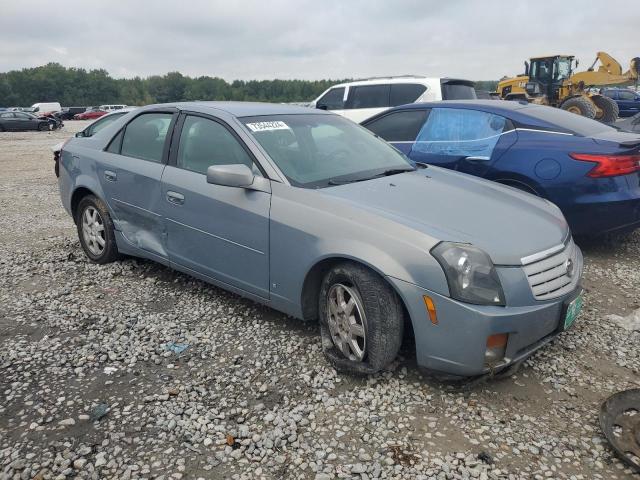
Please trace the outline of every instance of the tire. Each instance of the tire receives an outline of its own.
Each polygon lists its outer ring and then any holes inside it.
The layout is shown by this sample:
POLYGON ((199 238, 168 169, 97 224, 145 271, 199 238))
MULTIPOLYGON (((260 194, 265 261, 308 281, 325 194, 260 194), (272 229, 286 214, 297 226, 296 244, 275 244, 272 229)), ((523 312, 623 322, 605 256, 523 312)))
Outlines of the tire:
POLYGON ((602 112, 599 117, 596 113, 595 119, 604 123, 611 123, 615 122, 618 118, 619 114, 619 107, 617 103, 612 99, 603 95, 590 97, 593 102, 602 112))
POLYGON ((49 131, 49 127, 48 123, 40 123, 38 126, 38 130, 41 131, 49 131))
POLYGON ((560 108, 564 110, 569 112, 578 114, 588 118, 594 119, 596 114, 596 109, 594 104, 589 98, 582 96, 573 97, 566 100, 561 104, 560 108))
POLYGON ((403 306, 399 297, 379 275, 364 266, 351 262, 344 262, 331 269, 324 278, 320 287, 319 302, 319 312, 323 352, 328 361, 339 371, 344 373, 365 375, 375 373, 386 367, 395 359, 402 343, 404 326, 403 306), (351 314, 345 317, 346 309, 350 309, 351 314), (352 325, 347 333, 346 324, 352 325), (354 323, 361 327, 353 328, 354 323), (343 302, 335 301, 341 297, 343 302), (345 337, 350 341, 344 342, 345 337))
POLYGON ((76 215, 76 222, 79 240, 84 251, 90 261, 99 264, 103 264, 110 263, 119 259, 120 255, 117 249, 117 245, 115 240, 114 227, 106 206, 103 201, 93 195, 87 195, 81 199, 78 205, 76 215))

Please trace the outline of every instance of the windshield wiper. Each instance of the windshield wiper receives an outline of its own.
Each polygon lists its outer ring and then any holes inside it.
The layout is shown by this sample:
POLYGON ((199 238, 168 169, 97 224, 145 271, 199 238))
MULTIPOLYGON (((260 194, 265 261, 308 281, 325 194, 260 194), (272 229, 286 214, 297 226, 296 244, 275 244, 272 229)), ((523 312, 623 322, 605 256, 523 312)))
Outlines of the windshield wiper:
POLYGON ((341 185, 358 182, 365 181, 385 176, 389 176, 397 174, 406 172, 415 171, 415 168, 408 167, 410 168, 396 168, 384 170, 384 171, 371 176, 352 179, 339 180, 337 179, 329 179, 328 182, 329 185, 341 185))

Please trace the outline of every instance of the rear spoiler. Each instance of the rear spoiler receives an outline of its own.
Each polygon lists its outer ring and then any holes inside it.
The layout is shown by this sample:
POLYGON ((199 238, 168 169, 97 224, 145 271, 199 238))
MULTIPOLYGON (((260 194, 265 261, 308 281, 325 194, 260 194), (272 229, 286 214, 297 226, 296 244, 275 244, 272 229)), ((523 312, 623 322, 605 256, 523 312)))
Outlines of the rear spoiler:
POLYGON ((442 78, 441 81, 441 85, 452 83, 450 84, 459 84, 466 85, 471 87, 475 87, 475 82, 473 81, 463 79, 447 78, 442 78))

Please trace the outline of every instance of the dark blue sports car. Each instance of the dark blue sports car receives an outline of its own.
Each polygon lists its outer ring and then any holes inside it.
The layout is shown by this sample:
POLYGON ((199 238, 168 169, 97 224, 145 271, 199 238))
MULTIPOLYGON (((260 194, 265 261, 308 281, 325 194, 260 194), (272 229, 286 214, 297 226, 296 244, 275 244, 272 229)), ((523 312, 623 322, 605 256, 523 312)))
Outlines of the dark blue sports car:
POLYGON ((393 108, 364 121, 362 125, 394 145, 415 162, 432 164, 503 183, 545 198, 559 206, 576 235, 596 235, 613 232, 628 232, 640 226, 640 134, 629 133, 560 109, 511 101, 482 101, 474 100, 410 104, 393 108))

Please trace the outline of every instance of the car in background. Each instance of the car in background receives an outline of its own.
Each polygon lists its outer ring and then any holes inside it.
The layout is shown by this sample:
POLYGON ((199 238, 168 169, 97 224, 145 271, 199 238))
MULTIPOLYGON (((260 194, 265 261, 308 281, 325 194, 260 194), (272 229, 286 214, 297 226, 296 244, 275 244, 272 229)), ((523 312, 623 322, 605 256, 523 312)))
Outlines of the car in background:
POLYGON ((476 100, 407 105, 395 108, 363 122, 364 126, 399 149, 415 162, 439 166, 502 183, 547 199, 560 207, 575 235, 594 235, 631 231, 640 226, 640 135, 623 132, 599 122, 555 108, 514 101, 484 101, 476 100))
POLYGON ((629 117, 623 120, 616 122, 613 126, 618 129, 628 132, 635 133, 640 133, 640 112, 632 117, 629 117))
POLYGON ((399 76, 374 78, 335 85, 327 90, 309 105, 309 107, 332 111, 358 123, 394 106, 412 103, 446 100, 475 99, 476 95, 473 81, 445 78, 433 78, 421 76, 399 76))
MULTIPOLYGON (((93 122, 84 129, 75 134, 75 138, 89 138, 91 137, 110 124, 124 115, 136 109, 136 107, 126 107, 104 115, 93 122)), ((57 177, 59 174, 59 160, 60 152, 68 140, 66 140, 55 145, 51 148, 54 156, 55 165, 54 170, 57 177)))
POLYGON ((83 113, 87 111, 87 107, 63 107, 61 111, 56 113, 55 116, 63 120, 72 120, 76 114, 83 113))
POLYGON ((74 115, 73 120, 85 120, 94 119, 98 118, 107 114, 108 112, 102 110, 97 107, 91 107, 84 112, 74 115))
POLYGON ((0 131, 26 131, 33 130, 48 131, 58 127, 57 126, 56 122, 46 118, 36 116, 29 113, 18 111, 5 111, 0 113, 0 131))
POLYGON ((62 204, 75 223, 81 245, 89 261, 105 265, 123 254, 151 259, 301 319, 320 322, 321 344, 327 359, 342 372, 374 373, 386 367, 396 356, 404 337, 405 317, 410 323, 419 366, 459 376, 491 374, 527 357, 572 325, 581 307, 582 256, 560 211, 547 201, 501 185, 439 168, 412 165, 405 156, 351 121, 325 111, 285 105, 232 102, 186 102, 144 107, 119 118, 89 138, 73 138, 61 149, 59 187, 62 204))
POLYGON ((640 93, 634 91, 626 88, 606 88, 601 89, 600 93, 614 100, 617 104, 619 108, 619 117, 628 117, 640 113, 640 93))
POLYGON ((41 103, 36 103, 31 106, 33 114, 40 114, 45 115, 52 114, 58 112, 62 110, 60 103, 56 102, 39 102, 41 103))

